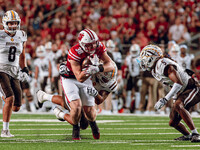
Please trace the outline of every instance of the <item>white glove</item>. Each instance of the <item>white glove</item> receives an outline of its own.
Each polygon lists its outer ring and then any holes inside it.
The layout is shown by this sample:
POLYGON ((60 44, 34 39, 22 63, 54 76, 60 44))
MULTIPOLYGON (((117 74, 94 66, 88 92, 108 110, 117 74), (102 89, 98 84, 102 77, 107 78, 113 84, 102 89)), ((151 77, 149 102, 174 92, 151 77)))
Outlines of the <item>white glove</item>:
POLYGON ((98 91, 93 87, 87 87, 87 93, 91 96, 96 97, 98 95, 98 91))
POLYGON ((31 80, 29 76, 26 72, 22 72, 20 71, 18 75, 18 79, 22 82, 27 81, 25 82, 29 82, 31 80))
POLYGON ((162 98, 155 104, 154 108, 157 110, 161 109, 168 101, 166 98, 162 98))
POLYGON ((100 71, 99 66, 90 65, 88 66, 90 67, 86 68, 85 72, 86 70, 86 74, 92 75, 98 73, 100 71))
POLYGON ((89 57, 91 62, 92 62, 92 65, 98 66, 99 64, 99 59, 97 55, 95 53, 93 57, 89 57))

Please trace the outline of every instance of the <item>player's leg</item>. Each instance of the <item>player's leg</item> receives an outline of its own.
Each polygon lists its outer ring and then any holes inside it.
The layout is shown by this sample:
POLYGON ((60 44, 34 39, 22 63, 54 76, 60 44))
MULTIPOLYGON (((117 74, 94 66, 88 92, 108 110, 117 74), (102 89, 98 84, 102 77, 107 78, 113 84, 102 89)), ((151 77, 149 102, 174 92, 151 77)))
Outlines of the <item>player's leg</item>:
POLYGON ((3 128, 1 132, 1 137, 14 137, 14 135, 10 134, 9 129, 9 124, 12 112, 12 108, 14 101, 14 95, 11 85, 10 78, 12 78, 7 75, 7 74, 0 72, 0 85, 1 91, 3 94, 5 98, 5 100, 4 98, 5 103, 3 107, 3 128))
POLYGON ((83 106, 85 114, 86 114, 87 119, 89 122, 89 124, 92 130, 93 136, 94 139, 98 139, 100 138, 100 134, 99 129, 96 122, 96 110, 94 106, 83 106))
POLYGON ((93 136, 94 139, 98 139, 100 138, 100 134, 99 129, 96 122, 96 111, 95 107, 94 98, 93 96, 89 96, 87 92, 87 88, 83 88, 80 90, 80 94, 82 101, 83 109, 85 113, 86 117, 89 122, 89 124, 92 130, 93 136))
POLYGON ((182 118, 181 117, 175 109, 173 105, 170 115, 170 117, 169 126, 173 127, 184 135, 184 136, 179 137, 173 140, 180 140, 178 141, 186 140, 190 140, 191 138, 190 133, 184 125, 185 124, 183 124, 180 122, 182 118))
POLYGON ((145 107, 146 101, 145 97, 148 91, 149 85, 148 84, 147 77, 143 77, 142 81, 142 85, 140 93, 141 97, 140 102, 139 109, 141 112, 145 111, 145 107))

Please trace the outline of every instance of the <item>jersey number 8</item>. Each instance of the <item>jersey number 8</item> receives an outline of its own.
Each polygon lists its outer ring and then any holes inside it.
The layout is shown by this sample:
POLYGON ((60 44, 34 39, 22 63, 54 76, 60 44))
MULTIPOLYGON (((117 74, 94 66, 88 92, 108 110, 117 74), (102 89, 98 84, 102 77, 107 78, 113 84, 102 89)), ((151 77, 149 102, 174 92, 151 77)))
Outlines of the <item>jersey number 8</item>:
POLYGON ((8 60, 11 62, 14 62, 15 60, 16 47, 12 46, 11 46, 9 50, 8 60))

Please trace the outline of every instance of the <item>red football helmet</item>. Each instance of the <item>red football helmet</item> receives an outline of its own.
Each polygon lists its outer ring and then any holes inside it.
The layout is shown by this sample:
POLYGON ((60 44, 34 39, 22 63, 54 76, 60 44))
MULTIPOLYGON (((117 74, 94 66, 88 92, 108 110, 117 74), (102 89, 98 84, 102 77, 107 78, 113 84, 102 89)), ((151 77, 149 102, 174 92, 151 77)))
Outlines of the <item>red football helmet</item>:
POLYGON ((85 29, 81 31, 78 36, 78 40, 80 45, 83 49, 86 52, 90 54, 95 54, 93 53, 97 50, 96 49, 99 45, 99 39, 95 32, 89 29, 85 29))

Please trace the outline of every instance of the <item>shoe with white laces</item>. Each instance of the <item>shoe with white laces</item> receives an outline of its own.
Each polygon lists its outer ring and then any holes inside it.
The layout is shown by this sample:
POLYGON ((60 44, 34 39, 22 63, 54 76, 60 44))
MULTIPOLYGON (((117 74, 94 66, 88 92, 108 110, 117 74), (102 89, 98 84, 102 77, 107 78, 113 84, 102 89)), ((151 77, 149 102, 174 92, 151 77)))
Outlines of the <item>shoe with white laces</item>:
POLYGON ((2 129, 1 133, 1 137, 13 137, 15 136, 11 134, 9 130, 4 130, 2 129))
POLYGON ((57 119, 61 121, 66 121, 64 119, 59 116, 59 115, 62 111, 64 113, 60 108, 56 107, 53 109, 53 111, 57 119))
POLYGON ((43 97, 45 95, 43 94, 47 94, 41 90, 39 90, 36 92, 37 100, 37 104, 39 108, 42 108, 43 104, 44 100, 45 101, 43 97))

